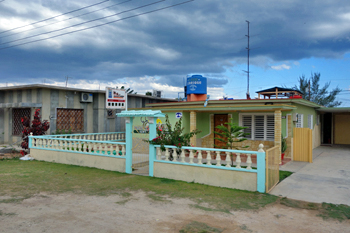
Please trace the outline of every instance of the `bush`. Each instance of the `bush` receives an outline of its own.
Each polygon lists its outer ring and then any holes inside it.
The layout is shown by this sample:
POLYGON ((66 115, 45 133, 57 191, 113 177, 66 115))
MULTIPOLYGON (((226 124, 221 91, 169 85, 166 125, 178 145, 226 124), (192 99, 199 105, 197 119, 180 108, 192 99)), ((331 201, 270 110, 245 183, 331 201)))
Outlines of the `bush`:
POLYGON ((21 147, 25 150, 22 150, 21 153, 23 155, 27 154, 26 150, 28 149, 28 141, 29 141, 28 137, 32 132, 34 136, 39 135, 44 135, 47 130, 49 129, 50 125, 50 123, 46 120, 45 119, 42 123, 41 121, 40 114, 39 116, 40 109, 36 109, 34 115, 34 121, 33 119, 31 127, 30 125, 30 119, 27 117, 23 117, 21 118, 21 122, 23 126, 22 136, 23 142, 22 140, 21 147))

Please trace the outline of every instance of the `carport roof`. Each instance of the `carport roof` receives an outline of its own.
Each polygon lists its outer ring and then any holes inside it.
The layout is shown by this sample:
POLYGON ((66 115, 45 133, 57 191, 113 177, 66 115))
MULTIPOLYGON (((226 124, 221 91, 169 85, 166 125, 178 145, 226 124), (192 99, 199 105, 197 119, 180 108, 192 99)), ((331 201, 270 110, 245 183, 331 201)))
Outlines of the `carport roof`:
POLYGON ((317 110, 317 111, 327 113, 327 112, 330 113, 343 113, 350 112, 350 107, 336 107, 332 108, 322 107, 318 109, 317 110))
POLYGON ((133 110, 129 111, 123 111, 120 113, 115 114, 119 117, 165 117, 165 114, 163 113, 159 110, 133 110))

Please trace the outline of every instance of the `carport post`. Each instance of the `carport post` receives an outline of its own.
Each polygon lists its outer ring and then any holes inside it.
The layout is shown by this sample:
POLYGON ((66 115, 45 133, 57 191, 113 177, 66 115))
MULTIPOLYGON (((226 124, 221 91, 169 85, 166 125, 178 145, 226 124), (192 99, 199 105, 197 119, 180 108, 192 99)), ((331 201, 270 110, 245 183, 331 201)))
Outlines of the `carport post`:
MULTIPOLYGON (((153 171, 154 173, 154 161, 156 157, 156 152, 155 147, 153 144, 149 144, 149 176, 153 177, 154 176, 153 171)), ((157 134, 156 133, 156 121, 157 117, 149 117, 149 140, 151 140, 155 138, 157 134)))
POLYGON ((126 118, 125 123, 126 121, 126 148, 125 163, 125 167, 126 173, 131 174, 132 172, 132 135, 133 121, 133 117, 128 117, 130 118, 126 118))

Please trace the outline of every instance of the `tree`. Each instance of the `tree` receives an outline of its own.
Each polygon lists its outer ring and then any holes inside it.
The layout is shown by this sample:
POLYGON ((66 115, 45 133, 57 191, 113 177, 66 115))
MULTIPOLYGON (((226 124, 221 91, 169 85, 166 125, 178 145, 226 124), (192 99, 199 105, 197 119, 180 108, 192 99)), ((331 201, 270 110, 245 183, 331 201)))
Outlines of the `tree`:
POLYGON ((327 82, 324 86, 325 87, 320 88, 319 82, 320 80, 320 73, 311 73, 311 76, 308 80, 303 74, 299 79, 299 86, 294 86, 293 90, 294 89, 297 90, 303 94, 303 98, 305 99, 326 107, 336 107, 342 104, 341 103, 341 102, 335 100, 337 95, 341 92, 341 89, 337 87, 333 89, 330 93, 327 89, 329 88, 331 82, 327 82))
POLYGON ((217 137, 213 138, 216 139, 220 141, 226 143, 224 144, 226 145, 221 148, 227 149, 228 148, 234 149, 247 148, 248 146, 243 147, 239 146, 235 146, 235 144, 244 141, 248 139, 244 138, 250 134, 243 131, 248 127, 242 127, 237 125, 232 122, 232 117, 229 121, 230 122, 223 123, 229 126, 228 127, 221 125, 216 126, 216 128, 220 130, 220 131, 214 133, 222 137, 217 137))
POLYGON ((152 92, 148 91, 144 94, 147 96, 152 96, 152 92))
POLYGON ((127 94, 137 94, 137 92, 133 92, 135 91, 130 88, 125 89, 124 85, 123 87, 122 85, 121 89, 126 91, 127 94))

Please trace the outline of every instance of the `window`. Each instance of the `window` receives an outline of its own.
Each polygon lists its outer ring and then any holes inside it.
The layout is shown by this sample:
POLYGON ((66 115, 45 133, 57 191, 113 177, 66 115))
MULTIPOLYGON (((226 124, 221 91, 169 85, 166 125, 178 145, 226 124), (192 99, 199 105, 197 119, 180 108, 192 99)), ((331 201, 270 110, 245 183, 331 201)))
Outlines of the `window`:
POLYGON ((83 132, 84 130, 84 110, 82 109, 73 109, 61 108, 57 108, 57 130, 62 130, 74 132, 83 132))
POLYGON ((31 109, 29 108, 13 108, 12 111, 12 134, 17 136, 21 135, 23 130, 23 126, 21 122, 21 118, 27 116, 30 120, 31 116, 31 109))
POLYGON ((275 131, 274 124, 274 115, 272 114, 241 114, 240 117, 240 125, 244 127, 248 127, 243 131, 246 133, 251 133, 245 138, 249 139, 254 140, 274 140, 274 129, 275 131))
POLYGON ((313 115, 308 115, 308 127, 309 129, 313 129, 313 115))
POLYGON ((299 128, 303 128, 303 114, 297 114, 297 118, 296 127, 299 128))

